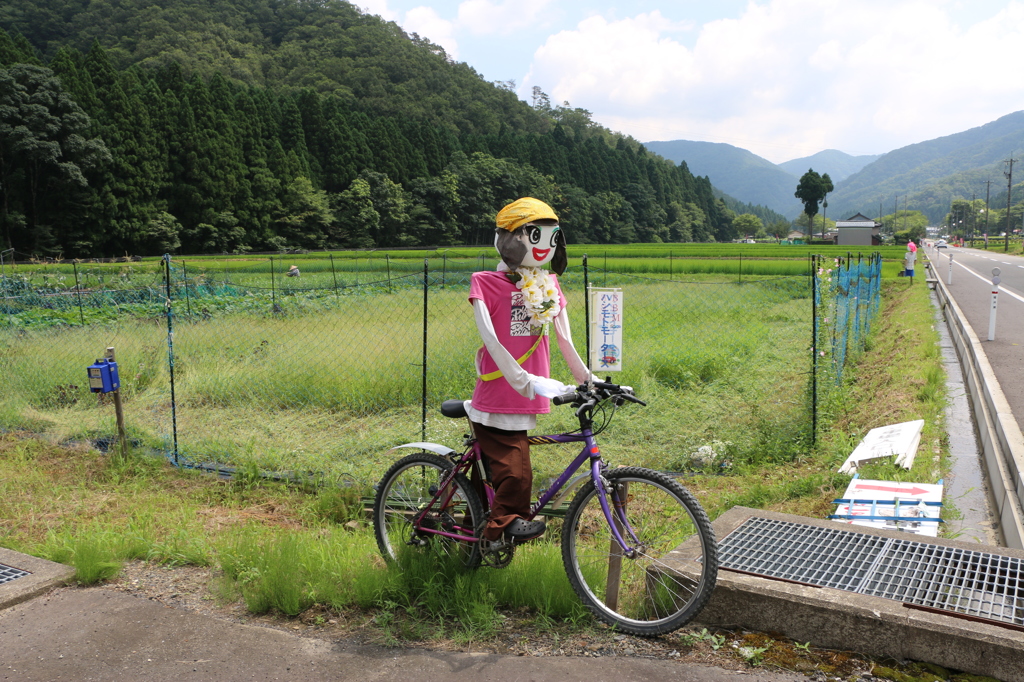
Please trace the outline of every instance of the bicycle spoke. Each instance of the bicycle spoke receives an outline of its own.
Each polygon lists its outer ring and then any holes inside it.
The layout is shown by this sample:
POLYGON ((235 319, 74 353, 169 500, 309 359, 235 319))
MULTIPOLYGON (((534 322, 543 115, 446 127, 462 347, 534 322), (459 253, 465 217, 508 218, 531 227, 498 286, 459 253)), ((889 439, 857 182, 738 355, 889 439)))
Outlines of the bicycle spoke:
POLYGON ((442 532, 474 538, 476 529, 482 526, 484 516, 483 507, 463 475, 456 475, 447 488, 439 490, 439 486, 453 468, 451 463, 439 457, 423 453, 406 457, 391 467, 378 486, 374 507, 374 526, 379 548, 387 560, 392 561, 398 560, 398 554, 410 545, 447 555, 457 555, 467 567, 475 567, 480 561, 479 550, 474 542, 465 542, 438 533, 442 532))
POLYGON ((573 586, 582 599, 599 618, 621 629, 638 634, 658 634, 676 629, 695 616, 710 594, 717 563, 709 522, 697 503, 682 486, 656 472, 631 468, 611 472, 608 476, 617 491, 616 527, 632 552, 624 553, 612 534, 592 484, 581 490, 568 513, 563 538, 563 558, 573 586), (682 574, 666 556, 696 535, 714 562, 713 568, 705 562, 697 579, 682 574))

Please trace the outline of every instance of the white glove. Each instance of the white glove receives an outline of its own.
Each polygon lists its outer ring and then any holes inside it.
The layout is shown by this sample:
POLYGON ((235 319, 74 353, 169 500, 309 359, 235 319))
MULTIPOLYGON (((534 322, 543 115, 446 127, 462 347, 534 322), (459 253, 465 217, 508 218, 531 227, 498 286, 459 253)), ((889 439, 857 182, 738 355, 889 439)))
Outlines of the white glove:
POLYGON ((571 393, 575 391, 575 387, 566 385, 556 380, 539 376, 532 376, 532 382, 535 394, 543 397, 550 398, 571 393))

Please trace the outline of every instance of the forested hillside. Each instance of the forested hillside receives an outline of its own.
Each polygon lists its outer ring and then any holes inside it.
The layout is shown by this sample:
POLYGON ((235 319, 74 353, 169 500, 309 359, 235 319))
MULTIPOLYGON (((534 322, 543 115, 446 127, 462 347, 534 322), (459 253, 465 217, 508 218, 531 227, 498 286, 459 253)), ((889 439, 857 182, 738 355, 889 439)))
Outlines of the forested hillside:
POLYGON ((698 241, 731 239, 733 213, 713 195, 710 182, 591 122, 589 112, 566 105, 553 107, 539 90, 532 106, 518 100, 508 84, 485 83, 468 65, 453 63, 441 49, 342 1, 260 0, 122 0, 8 0, 0 10, 0 243, 22 256, 62 254, 71 257, 264 250, 490 243, 496 209, 518 196, 533 195, 554 205, 573 242, 698 241))
POLYGON ((798 182, 792 175, 769 161, 748 151, 728 144, 683 140, 646 142, 645 146, 650 150, 675 162, 685 161, 690 169, 697 174, 708 177, 715 187, 743 202, 765 206, 777 212, 796 216, 799 211, 799 204, 793 195, 798 182))
POLYGON ((833 215, 851 215, 859 211, 867 215, 877 215, 880 202, 884 213, 890 213, 898 199, 901 210, 906 196, 909 208, 922 211, 933 225, 942 222, 955 199, 984 198, 988 189, 994 194, 1004 187, 1002 196, 1005 203, 1004 160, 1024 148, 1024 111, 1019 111, 973 129, 901 148, 888 153, 840 183, 828 199, 833 215), (991 181, 991 188, 987 187, 986 181, 991 181))
POLYGON ((799 179, 810 167, 820 173, 827 173, 834 182, 838 182, 857 172, 869 164, 880 158, 881 155, 867 155, 853 156, 834 149, 828 149, 809 156, 791 160, 777 164, 780 168, 799 179))

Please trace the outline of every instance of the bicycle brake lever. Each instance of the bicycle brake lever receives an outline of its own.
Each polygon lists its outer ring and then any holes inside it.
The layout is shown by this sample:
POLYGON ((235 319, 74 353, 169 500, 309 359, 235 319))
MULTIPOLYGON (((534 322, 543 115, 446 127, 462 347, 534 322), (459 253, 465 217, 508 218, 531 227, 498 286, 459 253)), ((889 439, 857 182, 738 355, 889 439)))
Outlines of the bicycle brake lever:
POLYGON ((581 418, 583 414, 587 409, 591 409, 596 406, 597 400, 592 398, 586 402, 577 409, 575 414, 577 418, 581 418))

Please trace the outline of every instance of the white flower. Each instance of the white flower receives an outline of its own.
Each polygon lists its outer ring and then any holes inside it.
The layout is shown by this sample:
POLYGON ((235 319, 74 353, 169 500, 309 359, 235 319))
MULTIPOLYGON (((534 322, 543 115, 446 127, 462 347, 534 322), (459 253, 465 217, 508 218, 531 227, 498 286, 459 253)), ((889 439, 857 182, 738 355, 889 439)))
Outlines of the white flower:
POLYGON ((552 321, 561 310, 557 287, 547 271, 536 267, 520 267, 516 272, 522 277, 516 284, 523 294, 531 326, 542 326, 552 321))

